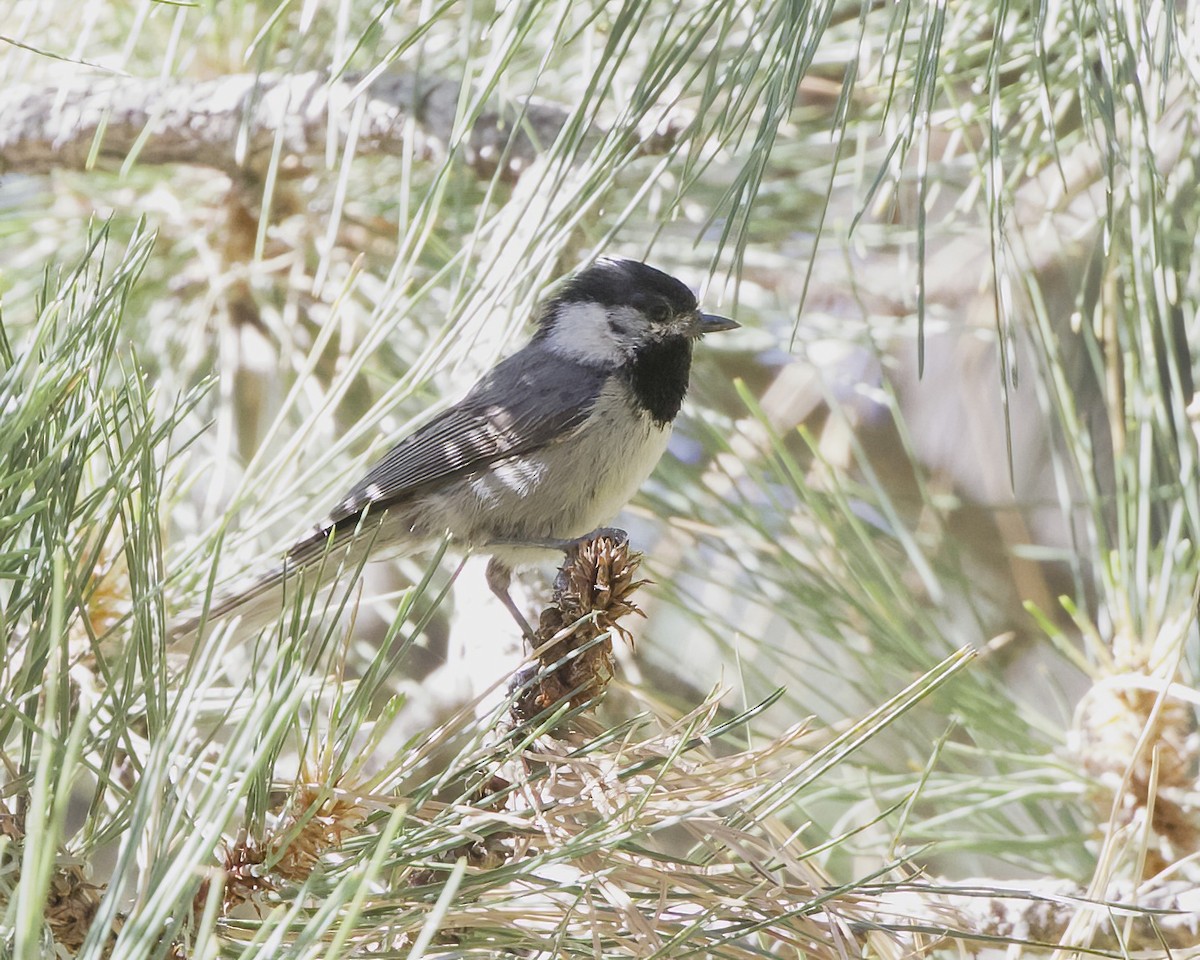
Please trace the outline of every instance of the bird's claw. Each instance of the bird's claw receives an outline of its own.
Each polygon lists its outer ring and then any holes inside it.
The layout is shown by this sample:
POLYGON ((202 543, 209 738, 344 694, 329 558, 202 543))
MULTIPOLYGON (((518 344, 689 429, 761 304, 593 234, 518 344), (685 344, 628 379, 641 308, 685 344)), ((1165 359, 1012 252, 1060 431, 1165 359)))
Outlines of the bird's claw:
POLYGON ((614 541, 617 546, 627 545, 629 541, 629 535, 625 530, 614 527, 600 527, 587 534, 572 541, 572 546, 577 547, 592 541, 603 538, 614 541))

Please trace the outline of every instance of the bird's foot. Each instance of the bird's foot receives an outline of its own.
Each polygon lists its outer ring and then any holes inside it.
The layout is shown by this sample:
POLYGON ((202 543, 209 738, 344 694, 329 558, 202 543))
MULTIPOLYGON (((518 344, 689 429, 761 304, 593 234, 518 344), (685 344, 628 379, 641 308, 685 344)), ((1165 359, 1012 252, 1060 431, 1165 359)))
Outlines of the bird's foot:
POLYGON ((618 547, 629 543, 629 535, 625 530, 614 527, 599 527, 589 533, 570 542, 570 547, 579 547, 586 543, 603 538, 613 540, 618 547))
POLYGON ((566 553, 596 539, 605 538, 613 540, 620 546, 629 542, 629 534, 620 528, 610 527, 599 527, 586 534, 573 538, 502 538, 489 541, 487 547, 522 547, 561 551, 566 553))

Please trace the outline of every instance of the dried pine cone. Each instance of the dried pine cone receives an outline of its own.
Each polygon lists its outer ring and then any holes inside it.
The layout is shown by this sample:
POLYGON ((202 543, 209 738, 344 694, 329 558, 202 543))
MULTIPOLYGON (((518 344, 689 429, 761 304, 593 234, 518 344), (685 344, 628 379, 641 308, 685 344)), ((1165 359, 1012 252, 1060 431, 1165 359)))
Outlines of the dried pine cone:
POLYGON ((614 631, 632 644, 632 635, 618 621, 631 613, 642 613, 629 598, 645 581, 634 578, 642 556, 629 550, 627 539, 618 531, 604 533, 571 549, 555 580, 553 603, 542 611, 534 641, 538 654, 538 675, 518 699, 513 711, 522 721, 565 701, 574 707, 598 700, 615 673, 611 636, 614 631))

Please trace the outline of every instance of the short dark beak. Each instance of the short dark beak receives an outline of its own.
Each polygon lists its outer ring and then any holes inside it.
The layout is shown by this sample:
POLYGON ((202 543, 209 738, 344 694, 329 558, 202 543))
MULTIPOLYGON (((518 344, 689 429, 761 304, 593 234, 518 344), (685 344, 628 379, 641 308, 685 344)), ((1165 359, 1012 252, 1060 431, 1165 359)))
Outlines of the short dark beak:
POLYGON ((700 313, 694 326, 695 336, 701 336, 712 333, 731 330, 739 328, 740 324, 731 319, 711 314, 700 313))

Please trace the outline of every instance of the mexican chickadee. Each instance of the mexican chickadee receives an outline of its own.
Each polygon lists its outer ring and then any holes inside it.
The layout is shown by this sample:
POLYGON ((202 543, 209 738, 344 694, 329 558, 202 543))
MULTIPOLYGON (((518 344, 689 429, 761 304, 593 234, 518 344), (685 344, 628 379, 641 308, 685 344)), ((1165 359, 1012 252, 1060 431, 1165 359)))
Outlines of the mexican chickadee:
MULTIPOLYGON (((258 630, 279 613, 284 579, 292 589, 303 572, 306 588, 334 578, 342 559, 353 565, 366 554, 400 547, 408 553, 449 533, 454 541, 491 555, 487 583, 528 632, 528 626, 507 593, 513 566, 538 560, 549 549, 563 549, 611 521, 658 464, 688 386, 693 343, 704 334, 738 328, 735 321, 699 312, 696 296, 682 282, 641 262, 604 258, 573 276, 539 311, 537 332, 525 347, 497 364, 459 401, 395 445, 336 505, 328 517, 289 549, 281 565, 232 594, 217 598, 204 617, 208 622, 238 613, 247 627, 258 630)), ((201 620, 197 616, 170 632, 177 638, 194 633, 201 620)))

